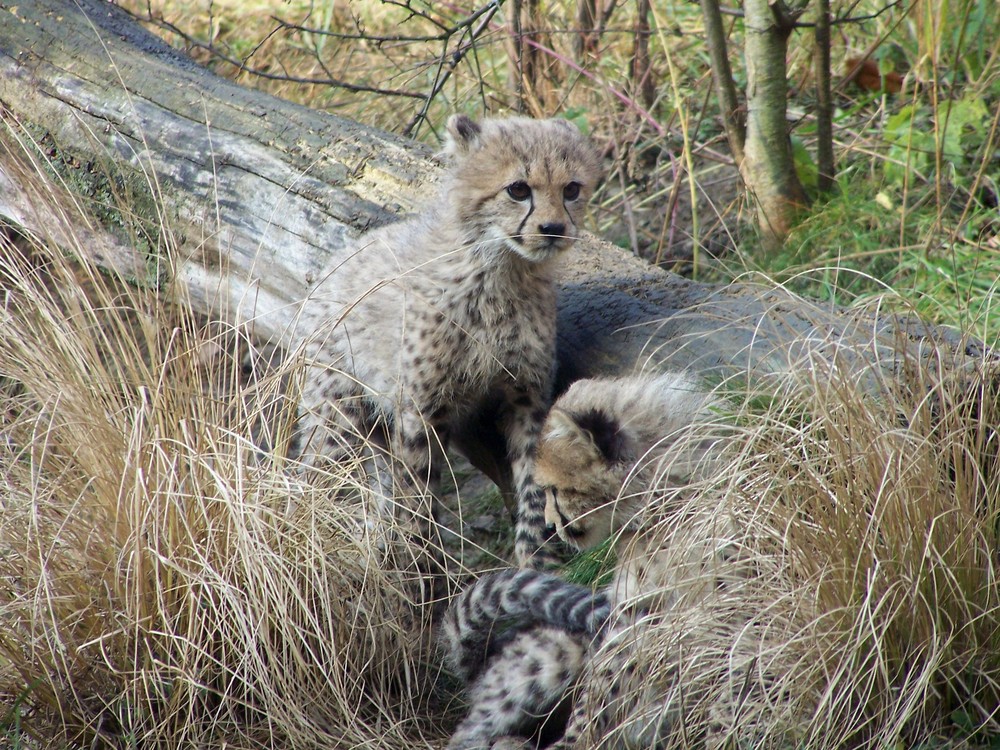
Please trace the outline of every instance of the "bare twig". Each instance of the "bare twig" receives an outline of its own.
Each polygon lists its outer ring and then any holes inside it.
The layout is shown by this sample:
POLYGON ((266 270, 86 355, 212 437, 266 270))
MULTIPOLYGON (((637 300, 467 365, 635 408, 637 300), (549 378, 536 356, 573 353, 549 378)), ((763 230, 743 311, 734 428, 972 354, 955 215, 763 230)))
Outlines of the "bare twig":
POLYGON ((574 53, 577 59, 582 60, 583 53, 591 53, 595 51, 617 5, 617 0, 607 0, 599 4, 597 0, 578 0, 577 9, 577 28, 574 32, 576 36, 574 43, 574 53))
POLYGON ((411 1, 387 0, 387 4, 404 9, 410 14, 407 20, 417 19, 433 26, 436 31, 430 34, 371 35, 361 31, 351 34, 316 28, 274 17, 276 25, 243 59, 232 56, 211 42, 202 41, 163 18, 154 14, 148 5, 146 15, 141 20, 151 22, 176 35, 191 47, 203 50, 215 58, 234 66, 240 71, 265 80, 273 80, 312 85, 333 86, 347 91, 399 97, 422 100, 421 108, 403 131, 408 135, 426 116, 430 105, 452 73, 488 26, 504 0, 492 0, 455 23, 447 23, 425 11, 413 7, 411 1), (316 57, 319 67, 326 73, 325 77, 299 77, 286 72, 276 73, 252 66, 248 62, 265 42, 281 32, 299 33, 351 41, 365 41, 377 45, 407 43, 442 43, 442 51, 437 63, 438 71, 430 92, 422 92, 353 83, 331 75, 328 67, 317 52, 316 57), (461 39, 458 49, 449 53, 450 41, 459 34, 461 39))
POLYGON ((515 93, 519 112, 522 108, 524 100, 524 39, 521 25, 522 5, 522 0, 513 0, 513 11, 511 15, 511 40, 514 52, 513 57, 515 65, 514 78, 515 93))
MULTIPOLYGON (((371 42, 378 44, 385 43, 399 43, 404 42, 413 43, 447 41, 456 34, 473 26, 485 14, 493 15, 503 4, 504 0, 493 0, 456 23, 447 26, 436 19, 432 19, 421 13, 419 17, 427 20, 440 30, 438 34, 424 35, 373 35, 366 33, 349 34, 322 29, 317 29, 286 21, 280 18, 274 18, 282 27, 288 30, 345 40, 351 40, 371 42)), ((398 2, 388 3, 399 6, 398 2)))
MULTIPOLYGON (((857 1, 848 10, 845 16, 831 19, 831 26, 837 26, 873 20, 904 4, 908 0, 894 0, 878 10, 872 13, 859 16, 853 16, 849 15, 857 6, 861 0, 857 1)), ((740 18, 745 18, 743 9, 721 6, 719 11, 722 15, 740 18)), ((797 21, 793 25, 795 29, 813 28, 816 23, 797 21)))
POLYGON ((412 118, 403 131, 403 135, 409 136, 421 121, 425 120, 432 101, 441 90, 456 68, 462 61, 467 53, 474 48, 477 41, 488 28, 492 19, 501 6, 504 0, 495 0, 473 15, 478 22, 475 27, 470 30, 469 23, 464 23, 458 28, 463 31, 463 38, 468 40, 461 43, 457 49, 449 55, 448 50, 448 38, 444 43, 437 74, 431 89, 425 96, 424 104, 419 112, 412 118))
MULTIPOLYGON (((256 46, 249 56, 243 59, 236 58, 224 52, 213 44, 204 42, 187 33, 172 23, 162 18, 150 16, 142 19, 153 23, 177 35, 192 47, 204 50, 216 58, 233 66, 242 72, 267 80, 277 80, 303 84, 333 86, 350 91, 372 93, 382 95, 421 99, 426 98, 424 93, 355 84, 335 78, 304 77, 294 76, 285 73, 273 73, 247 65, 247 61, 261 45, 256 46)), ((272 31, 267 38, 271 37, 276 31, 272 31)))

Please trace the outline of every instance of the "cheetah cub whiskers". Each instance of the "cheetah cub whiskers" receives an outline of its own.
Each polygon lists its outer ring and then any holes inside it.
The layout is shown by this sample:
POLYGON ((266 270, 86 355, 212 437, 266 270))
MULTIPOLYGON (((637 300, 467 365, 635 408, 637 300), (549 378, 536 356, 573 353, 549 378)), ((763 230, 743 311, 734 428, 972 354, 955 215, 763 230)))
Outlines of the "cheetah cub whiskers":
POLYGON ((599 175, 599 159, 586 138, 569 121, 514 118, 475 122, 462 115, 449 119, 444 153, 452 163, 436 199, 420 215, 365 233, 351 249, 335 259, 302 307, 302 323, 315 332, 306 350, 308 369, 302 393, 295 449, 306 466, 340 460, 353 452, 366 455, 389 504, 396 498, 401 517, 428 540, 434 532, 433 496, 441 473, 444 451, 454 424, 488 400, 500 398, 500 422, 512 468, 517 501, 515 551, 519 564, 541 564, 544 537, 544 498, 531 479, 535 446, 548 402, 554 361, 556 304, 552 260, 571 247, 579 235, 585 208, 599 175))

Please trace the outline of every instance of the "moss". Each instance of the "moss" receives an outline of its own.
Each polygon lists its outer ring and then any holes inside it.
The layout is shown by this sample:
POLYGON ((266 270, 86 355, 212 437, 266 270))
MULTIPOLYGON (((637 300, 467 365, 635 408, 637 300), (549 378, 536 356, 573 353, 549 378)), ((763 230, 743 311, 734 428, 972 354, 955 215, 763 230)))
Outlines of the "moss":
POLYGON ((134 277, 124 279, 127 283, 143 288, 158 288, 166 281, 168 265, 165 261, 161 225, 158 218, 162 212, 145 174, 137 170, 128 169, 110 157, 98 159, 81 159, 70 150, 60 146, 50 132, 33 125, 24 125, 37 151, 38 161, 45 173, 82 200, 87 213, 99 223, 102 228, 121 242, 137 250, 145 260, 147 272, 143 278, 134 277))

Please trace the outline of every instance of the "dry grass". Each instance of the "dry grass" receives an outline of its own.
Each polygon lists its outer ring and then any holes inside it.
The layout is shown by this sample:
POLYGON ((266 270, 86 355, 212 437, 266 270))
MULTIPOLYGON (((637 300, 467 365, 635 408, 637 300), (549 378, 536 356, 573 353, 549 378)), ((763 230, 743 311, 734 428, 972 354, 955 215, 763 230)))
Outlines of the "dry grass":
MULTIPOLYGON (((669 609, 644 619, 625 641, 638 676, 607 747, 651 721, 669 723, 671 734, 660 741, 672 747, 843 748, 994 746, 1000 734, 1000 591, 997 586, 1000 503, 1000 435, 1000 382, 995 360, 957 371, 946 354, 937 351, 924 363, 909 362, 874 390, 856 375, 813 362, 784 393, 742 400, 735 416, 740 425, 730 464, 711 483, 679 509, 675 503, 649 534, 660 541, 659 559, 671 581, 669 609)), ((591 712, 619 710, 599 691, 591 712)), ((615 648, 600 657, 614 660, 615 648)))
MULTIPOLYGON (((289 427, 273 412, 296 361, 259 373, 242 371, 240 335, 191 316, 176 290, 131 288, 76 262, 88 248, 55 244, 51 237, 72 238, 83 213, 22 153, 21 170, 61 223, 44 236, 3 235, 0 257, 4 301, 1 343, 5 490, 0 517, 0 693, 8 706, 6 740, 22 743, 21 730, 44 741, 87 746, 215 747, 418 746, 438 741, 447 722, 425 611, 412 603, 410 582, 369 536, 350 467, 315 484, 290 471, 281 451, 260 450, 262 424, 272 425, 265 444, 283 445, 289 427)), ((661 532, 681 550, 720 534, 718 519, 728 513, 738 522, 719 539, 739 548, 740 584, 708 598, 692 596, 639 636, 643 688, 655 687, 654 712, 679 718, 678 746, 698 746, 707 726, 722 726, 726 740, 754 747, 908 746, 996 738, 1000 700, 1000 609, 996 581, 998 482, 996 425, 1000 423, 995 364, 982 362, 982 374, 957 369, 941 354, 907 364, 873 392, 870 379, 807 362, 785 393, 745 400, 737 410, 740 430, 733 462, 683 515, 666 518, 661 532)))
POLYGON ((124 285, 72 260, 87 255, 83 247, 57 247, 51 237, 72 237, 81 215, 44 173, 13 148, 4 156, 6 167, 16 163, 63 222, 46 236, 0 235, 0 283, 4 296, 0 341, 4 493, 0 502, 0 702, 7 707, 0 733, 11 744, 25 741, 14 726, 41 740, 91 747, 294 747, 379 745, 386 748, 421 745, 437 682, 424 608, 413 604, 406 574, 393 568, 366 532, 349 466, 318 489, 294 474, 280 454, 258 448, 262 423, 275 424, 273 438, 280 444, 289 426, 273 419, 284 371, 250 377, 239 367, 240 336, 194 318, 174 289, 144 290, 124 285))
MULTIPOLYGON (((177 290, 130 288, 71 260, 90 255, 79 243, 82 215, 35 165, 22 165, 60 222, 43 236, 3 235, 0 244, 3 493, 0 502, 0 702, 9 708, 0 742, 20 743, 22 729, 40 740, 90 746, 210 747, 421 746, 441 737, 438 677, 424 612, 412 604, 406 574, 395 569, 366 534, 350 466, 318 487, 293 473, 278 451, 259 450, 262 424, 271 424, 286 376, 295 377, 295 361, 256 377, 240 372, 241 335, 191 316, 177 290)), ((728 730, 733 746, 874 747, 989 741, 1000 735, 1000 644, 996 562, 998 493, 996 426, 1000 420, 995 373, 959 374, 915 362, 876 396, 851 374, 802 367, 813 376, 776 398, 743 405, 740 454, 691 513, 708 523, 721 507, 741 522, 734 541, 754 574, 716 607, 696 601, 643 636, 643 673, 664 691, 659 710, 684 716, 677 744, 697 745, 702 725, 719 718, 713 708, 742 695, 728 730)), ((588 95, 586 114, 614 147, 619 192, 607 195, 605 210, 623 215, 624 236, 653 249, 675 229, 634 215, 689 189, 675 174, 668 134, 696 132, 701 110, 664 108, 655 139, 636 114, 602 84, 588 95), (647 157, 656 168, 644 188, 634 181, 647 157)), ((511 106, 495 98, 509 72, 499 67, 475 77, 456 76, 438 107, 511 106)), ((549 82, 550 112, 578 103, 574 74, 549 82)), ((432 78, 436 66, 378 53, 402 76, 432 78)), ((219 28, 208 38, 254 38, 248 30, 219 28)), ((289 426, 279 421, 265 444, 283 444, 289 426)), ((620 61, 609 54, 595 69, 608 78, 620 61)), ((664 522, 665 539, 679 533, 676 522, 664 522)), ((346 102, 309 102, 339 110, 346 102)), ((482 41, 499 47, 500 33, 482 41)))
POLYGON ((1000 700, 1000 665, 995 646, 1000 630, 1000 601, 996 587, 998 531, 997 426, 1000 422, 996 363, 984 364, 982 374, 956 373, 942 353, 923 364, 911 363, 876 395, 863 391, 851 373, 835 373, 831 383, 806 382, 807 397, 795 399, 793 412, 768 412, 752 430, 741 501, 761 510, 767 533, 753 533, 785 565, 795 596, 770 614, 786 628, 786 642, 765 656, 806 722, 795 730, 806 746, 916 746, 941 735, 970 740, 975 732, 997 735, 1000 700))

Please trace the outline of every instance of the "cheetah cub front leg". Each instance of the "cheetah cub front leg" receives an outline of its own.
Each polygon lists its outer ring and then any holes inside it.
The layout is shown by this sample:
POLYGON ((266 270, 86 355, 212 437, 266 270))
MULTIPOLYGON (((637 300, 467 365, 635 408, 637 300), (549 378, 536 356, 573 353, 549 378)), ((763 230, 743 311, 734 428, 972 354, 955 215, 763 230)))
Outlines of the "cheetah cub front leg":
POLYGON ((389 498, 386 507, 408 504, 421 536, 432 532, 433 516, 419 497, 433 493, 441 471, 443 451, 454 426, 500 394, 503 430, 518 492, 516 553, 519 564, 540 564, 544 559, 544 500, 531 478, 535 447, 549 396, 555 349, 556 296, 552 263, 577 240, 586 205, 599 175, 599 158, 585 137, 569 121, 516 118, 479 121, 456 115, 448 121, 445 154, 451 164, 434 201, 419 215, 366 233, 336 257, 302 308, 302 322, 311 332, 306 352, 309 362, 300 411, 298 446, 304 465, 337 459, 353 443, 338 436, 346 432, 354 436, 383 435, 388 446, 371 454, 395 463, 393 489, 403 499, 389 498))
POLYGON ((544 547, 546 524, 545 512, 546 498, 544 491, 535 481, 534 470, 537 446, 548 403, 543 396, 549 390, 523 388, 512 384, 506 397, 507 409, 501 416, 501 428, 506 438, 518 504, 515 528, 515 556, 519 565, 538 568, 545 567, 553 557, 544 547))

